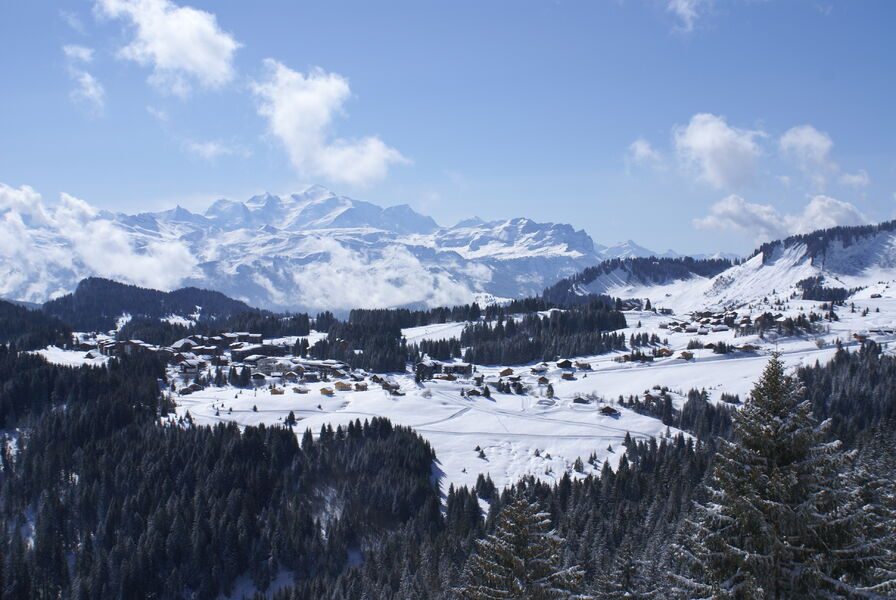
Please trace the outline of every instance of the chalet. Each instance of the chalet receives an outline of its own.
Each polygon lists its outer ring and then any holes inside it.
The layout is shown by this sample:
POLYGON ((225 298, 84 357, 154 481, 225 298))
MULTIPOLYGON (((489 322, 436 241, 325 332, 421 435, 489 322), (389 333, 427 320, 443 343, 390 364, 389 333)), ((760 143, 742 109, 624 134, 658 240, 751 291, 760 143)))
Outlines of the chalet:
POLYGON ((240 361, 249 366, 256 366, 261 360, 266 357, 263 355, 257 354, 253 354, 245 357, 240 361))
POLYGON ((592 367, 590 363, 583 361, 578 361, 574 363, 575 367, 580 370, 588 370, 588 371, 592 370, 592 367))
POLYGON ((400 390, 400 384, 390 381, 384 380, 380 384, 383 389, 387 391, 392 392, 400 390))
POLYGON ((207 364, 206 362, 198 359, 188 359, 190 360, 185 360, 179 363, 180 372, 184 374, 193 373, 197 373, 202 370, 206 368, 207 364))
POLYGON ((621 413, 616 409, 610 406, 606 405, 601 408, 599 412, 605 416, 615 417, 619 417, 621 413))
POLYGON ((330 388, 324 387, 320 389, 320 393, 323 395, 330 397, 334 395, 334 390, 330 388))
POLYGON ((574 404, 589 404, 590 402, 589 400, 581 397, 576 397, 572 400, 574 404))
POLYGON ((259 372, 256 371, 251 374, 251 379, 257 382, 265 381, 266 377, 267 376, 263 373, 259 372))
POLYGON ((542 364, 532 367, 530 370, 531 374, 536 375, 540 375, 546 373, 548 369, 547 365, 542 364))
POLYGON ((472 364, 460 362, 458 363, 454 363, 444 364, 441 372, 450 374, 468 377, 472 376, 473 368, 472 364))
POLYGON ((507 367, 503 369, 499 372, 499 376, 502 377, 506 377, 510 376, 514 374, 514 372, 512 368, 507 367))
POLYGON ((246 362, 247 357, 263 357, 264 355, 260 352, 262 348, 260 344, 258 345, 242 345, 237 348, 231 348, 230 352, 232 361, 237 362, 246 362))
POLYGON ((298 380, 299 376, 295 371, 290 370, 290 371, 285 372, 283 375, 283 380, 288 381, 293 382, 298 380))
POLYGON ((297 393, 298 394, 306 394, 309 392, 308 388, 304 387, 299 387, 297 386, 292 388, 293 392, 297 393))
POLYGON ((442 372, 442 363, 430 359, 426 359, 419 362, 415 365, 415 374, 419 379, 424 380, 432 379, 435 374, 442 372))
POLYGON ((189 338, 184 338, 179 340, 178 340, 171 344, 171 348, 177 352, 186 351, 190 351, 194 346, 198 345, 195 341, 189 338))
POLYGON ((692 352, 688 351, 684 350, 686 351, 683 351, 679 354, 679 358, 690 361, 694 358, 694 354, 692 352))
POLYGON ((872 293, 870 296, 871 299, 877 299, 882 298, 882 295, 879 293, 872 293))
POLYGON ((255 363, 257 370, 270 375, 276 372, 280 372, 281 374, 286 370, 291 368, 291 363, 282 359, 266 356, 255 359, 255 363))
POLYGON ((540 376, 537 381, 538 385, 548 385, 549 383, 549 379, 544 376, 540 376))
POLYGON ((557 361, 556 366, 561 369, 569 369, 573 367, 573 362, 568 359, 564 359, 557 361))
POLYGON ((367 391, 368 389, 368 384, 365 382, 355 382, 354 387, 355 391, 367 391))
POLYGON ((467 396, 481 396, 482 392, 476 388, 472 388, 466 392, 467 396))
POLYGON ((273 395, 284 395, 286 391, 282 388, 273 387, 272 389, 271 387, 270 393, 273 395))
POLYGON ((304 372, 302 376, 302 381, 311 383, 320 381, 320 375, 318 372, 309 370, 304 372))
POLYGON ((322 374, 332 375, 336 371, 344 371, 348 368, 346 364, 332 359, 320 360, 303 359, 305 358, 296 360, 296 365, 300 365, 306 369, 313 369, 322 374))
POLYGON ((434 374, 433 379, 437 380, 448 381, 456 381, 457 377, 449 373, 439 373, 435 375, 434 374))
POLYGON ((334 383, 335 390, 344 392, 347 391, 352 391, 353 388, 351 384, 342 381, 338 381, 334 383))
POLYGON ((575 375, 570 372, 566 372, 561 375, 561 379, 569 381, 574 380, 575 380, 575 375))

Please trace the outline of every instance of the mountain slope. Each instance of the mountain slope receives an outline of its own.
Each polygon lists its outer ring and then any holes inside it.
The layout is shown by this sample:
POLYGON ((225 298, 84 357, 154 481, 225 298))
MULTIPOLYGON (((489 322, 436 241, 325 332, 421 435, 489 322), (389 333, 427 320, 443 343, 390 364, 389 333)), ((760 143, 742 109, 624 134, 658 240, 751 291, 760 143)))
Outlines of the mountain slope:
POLYGON ((282 197, 264 193, 241 203, 224 199, 216 201, 201 215, 182 208, 132 215, 106 213, 67 195, 56 205, 43 205, 39 195, 5 212, 9 242, 0 246, 0 296, 39 303, 70 292, 84 278, 96 276, 164 290, 187 286, 213 289, 256 306, 277 310, 347 310, 354 307, 431 306, 463 304, 482 297, 509 298, 534 295, 557 280, 573 274, 607 256, 653 253, 630 242, 612 248, 596 245, 585 232, 564 224, 540 223, 522 218, 487 222, 474 218, 446 228, 405 205, 384 208, 335 194, 317 185, 300 193, 282 197))
POLYGON ((218 292, 192 288, 184 288, 168 292, 138 287, 100 278, 89 278, 80 282, 74 292, 44 303, 42 313, 61 320, 82 331, 99 331, 111 329, 118 318, 125 314, 135 317, 161 318, 174 317, 194 319, 198 316, 205 318, 225 318, 233 315, 257 310, 240 301, 234 300, 218 292))
POLYGON ((681 311, 700 309, 743 306, 774 294, 804 294, 805 281, 811 279, 819 286, 842 289, 846 293, 862 297, 888 289, 890 282, 896 282, 896 220, 876 225, 827 229, 763 244, 749 258, 738 264, 723 260, 668 259, 638 259, 610 260, 559 282, 545 291, 547 297, 579 296, 596 293, 626 298, 650 298, 655 306, 681 311))

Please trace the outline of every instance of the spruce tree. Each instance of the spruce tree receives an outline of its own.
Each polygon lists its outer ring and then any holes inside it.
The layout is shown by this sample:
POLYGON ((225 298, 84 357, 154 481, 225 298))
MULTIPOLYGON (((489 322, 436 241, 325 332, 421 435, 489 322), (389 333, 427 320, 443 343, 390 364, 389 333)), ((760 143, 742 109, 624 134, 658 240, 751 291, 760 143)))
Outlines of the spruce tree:
POLYGON ((549 515, 541 511, 537 503, 530 503, 523 498, 503 507, 498 518, 494 533, 481 540, 477 540, 476 550, 467 563, 465 575, 466 584, 457 590, 459 597, 468 600, 524 599, 534 600, 586 598, 577 594, 582 582, 583 572, 578 566, 564 567, 561 563, 561 555, 565 540, 553 531, 549 515))
POLYGON ((787 375, 779 354, 774 354, 743 408, 734 417, 734 440, 721 440, 703 502, 696 502, 677 553, 682 569, 674 578, 678 593, 685 598, 704 597, 740 599, 831 598, 877 597, 889 589, 889 581, 870 581, 875 565, 885 559, 871 519, 844 480, 852 456, 842 451, 840 441, 828 441, 827 422, 818 425, 812 416, 809 403, 800 399, 801 393, 794 379, 787 375))

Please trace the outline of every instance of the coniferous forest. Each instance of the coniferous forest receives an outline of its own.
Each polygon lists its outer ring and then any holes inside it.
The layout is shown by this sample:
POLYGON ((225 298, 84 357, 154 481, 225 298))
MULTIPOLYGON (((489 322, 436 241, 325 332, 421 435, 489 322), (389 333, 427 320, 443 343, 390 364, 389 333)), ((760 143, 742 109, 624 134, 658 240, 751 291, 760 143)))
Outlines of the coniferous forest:
MULTIPOLYGON (((731 407, 709 404, 705 393, 694 389, 678 411, 665 394, 620 400, 620 404, 690 433, 645 441, 625 437, 618 466, 598 465, 594 475, 548 483, 529 477, 502 491, 481 475, 474 488, 440 490, 432 477, 433 449, 414 432, 379 417, 313 432, 294 426, 197 426, 187 414, 172 423, 170 399, 159 392, 166 371, 152 354, 116 358, 103 367, 60 367, 16 348, 34 335, 42 342, 67 330, 49 316, 6 327, 11 344, 0 346, 0 413, 4 434, 0 504, 4 524, 0 584, 3 598, 212 598, 246 593, 283 599, 452 598, 884 598, 896 595, 894 560, 896 487, 891 476, 896 459, 896 359, 869 342, 853 353, 841 348, 829 364, 804 368, 789 376, 774 356, 748 399, 728 398, 731 407)), ((571 310, 471 326, 463 343, 483 354, 492 342, 526 338, 535 343, 613 343, 617 312, 598 302, 571 310)), ((365 339, 431 316, 369 311, 343 322, 330 315, 332 339, 365 339)), ((492 360, 524 360, 539 353, 510 357, 511 344, 492 360)), ((559 353, 584 351, 576 345, 551 350, 559 353)))

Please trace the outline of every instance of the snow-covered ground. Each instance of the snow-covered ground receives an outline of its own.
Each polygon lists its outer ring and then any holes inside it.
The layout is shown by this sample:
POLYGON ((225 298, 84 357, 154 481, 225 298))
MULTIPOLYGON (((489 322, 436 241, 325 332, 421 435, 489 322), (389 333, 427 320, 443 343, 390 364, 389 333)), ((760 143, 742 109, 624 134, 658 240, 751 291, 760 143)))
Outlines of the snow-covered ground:
POLYGON ((95 366, 103 365, 108 361, 108 357, 104 356, 98 356, 94 358, 88 358, 86 352, 78 350, 67 350, 53 346, 49 347, 35 352, 44 357, 48 362, 59 365, 76 367, 84 365, 95 366))
MULTIPOLYGON (((510 366, 528 391, 521 395, 492 393, 491 399, 463 394, 475 387, 471 380, 415 382, 412 373, 391 376, 405 395, 392 396, 371 381, 367 391, 336 392, 331 398, 320 393, 321 387, 334 387, 331 383, 302 384, 309 392, 302 395, 291 385, 272 379, 258 390, 210 387, 183 397, 175 394, 178 417, 190 413, 197 424, 231 420, 243 425, 282 423, 291 410, 299 420, 297 434, 308 428, 317 433, 323 424, 344 425, 351 420, 381 416, 413 428, 432 444, 438 457, 437 471, 444 493, 450 485, 473 485, 478 475, 488 473, 500 488, 530 474, 551 482, 568 471, 573 477, 584 476, 572 470, 577 457, 584 461, 583 475, 600 468, 606 459, 615 466, 623 450, 620 444, 628 432, 634 439, 663 436, 668 429, 659 421, 616 406, 618 396, 642 395, 655 386, 665 386, 673 392, 673 401, 680 406, 690 389, 706 389, 711 401, 719 401, 722 392, 746 397, 773 351, 779 351, 789 366, 807 365, 830 360, 838 342, 855 349, 863 336, 883 344, 889 352, 896 346, 896 288, 885 282, 858 293, 844 306, 836 309, 839 320, 822 322, 818 333, 789 337, 739 335, 732 329, 700 335, 669 330, 670 323, 690 320, 689 314, 662 315, 649 311, 627 311, 625 336, 656 333, 673 355, 646 363, 618 362, 621 353, 587 357, 569 357, 575 362, 587 362, 592 369, 575 369, 571 380, 552 361, 544 372, 532 373, 532 365, 510 366), (722 342, 735 346, 752 345, 756 351, 715 354, 709 349, 692 349, 693 359, 685 360, 680 355, 694 339, 705 345, 722 342), (598 411, 609 403, 621 411, 618 416, 605 416, 598 411), (547 398, 547 385, 538 385, 538 376, 547 377, 554 391, 554 399, 547 398), (276 396, 267 388, 271 382, 285 391, 276 396), (587 405, 573 402, 577 397, 591 401, 587 405), (593 453, 597 459, 590 465, 588 459, 593 453)), ((739 308, 738 318, 770 313, 793 317, 825 311, 820 302, 791 299, 789 289, 739 308)), ((407 329, 403 332, 409 342, 458 337, 465 323, 447 323, 407 329)), ((38 352, 52 362, 65 365, 102 364, 106 357, 86 359, 85 353, 52 347, 38 352)), ((506 366, 478 366, 476 374, 494 382, 506 366)), ((185 383, 172 369, 171 378, 179 388, 185 383)), ((315 332, 308 339, 312 343, 324 335, 315 332)))
POLYGON ((614 465, 620 455, 620 445, 628 431, 634 439, 661 436, 667 428, 658 421, 621 408, 619 417, 601 416, 598 404, 574 405, 571 398, 556 398, 552 401, 540 395, 493 394, 491 399, 461 396, 461 389, 471 389, 470 383, 433 381, 418 385, 409 374, 393 378, 401 385, 404 396, 393 396, 378 387, 362 392, 337 392, 332 398, 322 395, 319 388, 332 386, 326 383, 305 384, 310 393, 298 394, 287 384, 283 395, 274 395, 266 388, 251 390, 211 387, 176 399, 179 417, 189 412, 196 423, 205 424, 231 420, 243 425, 282 423, 291 410, 299 420, 296 430, 298 434, 309 428, 316 433, 323 424, 345 425, 351 420, 385 416, 395 423, 412 427, 432 444, 437 454, 443 492, 447 492, 448 484, 473 485, 479 473, 489 473, 499 487, 510 484, 529 473, 550 481, 571 470, 577 456, 586 461, 593 452, 597 455, 596 467, 585 463, 585 473, 600 468, 606 458, 614 465), (478 448, 484 452, 486 458, 480 458, 478 448))

